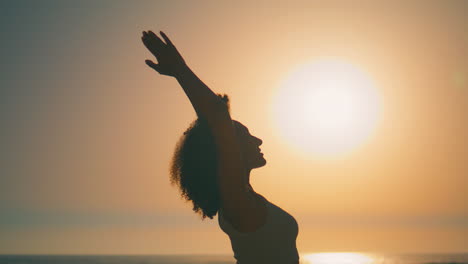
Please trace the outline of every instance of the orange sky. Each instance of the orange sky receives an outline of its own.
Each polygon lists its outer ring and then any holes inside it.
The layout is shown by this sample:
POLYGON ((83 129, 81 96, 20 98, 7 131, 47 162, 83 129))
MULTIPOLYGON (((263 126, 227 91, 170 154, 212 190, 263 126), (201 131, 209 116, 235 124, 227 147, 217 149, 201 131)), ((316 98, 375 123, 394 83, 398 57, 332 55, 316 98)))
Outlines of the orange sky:
POLYGON ((168 166, 176 140, 196 115, 176 80, 158 75, 143 63, 151 55, 140 42, 141 30, 165 30, 194 71, 215 91, 230 94, 233 117, 247 125, 253 134, 263 139, 262 149, 268 165, 252 173, 254 189, 293 215, 299 223, 298 249, 301 253, 319 251, 465 252, 468 244, 468 103, 468 4, 463 1, 422 1, 382 3, 335 1, 319 2, 246 2, 190 1, 133 2, 117 1, 53 3, 48 1, 26 5, 18 3, 3 4, 0 27, 8 38, 3 41, 0 53, 4 61, 0 83, 0 102, 2 122, 0 181, 0 253, 153 254, 178 253, 231 253, 230 242, 214 221, 200 221, 169 183, 168 166), (362 68, 374 79, 384 105, 382 119, 372 137, 350 155, 336 160, 319 160, 296 153, 278 134, 272 123, 271 99, 281 80, 294 66, 323 57, 339 58, 362 68))

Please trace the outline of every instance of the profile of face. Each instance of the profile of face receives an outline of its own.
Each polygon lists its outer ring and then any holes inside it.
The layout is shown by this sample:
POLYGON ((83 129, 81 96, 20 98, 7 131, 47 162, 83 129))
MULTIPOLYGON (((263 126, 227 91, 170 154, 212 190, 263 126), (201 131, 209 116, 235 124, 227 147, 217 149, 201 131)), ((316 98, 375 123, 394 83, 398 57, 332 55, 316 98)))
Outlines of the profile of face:
POLYGON ((263 166, 266 164, 266 160, 264 159, 263 154, 259 148, 263 141, 260 139, 250 134, 248 128, 241 123, 234 120, 233 123, 235 127, 238 138, 241 145, 241 152, 247 167, 250 169, 258 168, 263 166))

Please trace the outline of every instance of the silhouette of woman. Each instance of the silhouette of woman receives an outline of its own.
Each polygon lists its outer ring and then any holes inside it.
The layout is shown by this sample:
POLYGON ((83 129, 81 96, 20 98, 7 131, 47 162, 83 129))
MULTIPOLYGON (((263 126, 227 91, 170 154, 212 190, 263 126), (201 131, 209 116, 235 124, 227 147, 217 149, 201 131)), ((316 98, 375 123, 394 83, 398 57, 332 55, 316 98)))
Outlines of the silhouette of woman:
POLYGON ((283 264, 300 263, 296 243, 298 224, 292 216, 254 191, 249 181, 251 170, 267 164, 259 147, 263 141, 250 134, 248 129, 241 123, 231 119, 229 108, 229 100, 227 96, 217 95, 200 80, 187 65, 183 58, 169 38, 161 31, 162 41, 153 31, 143 31, 142 40, 147 49, 156 57, 158 64, 150 60, 145 61, 147 65, 162 75, 175 77, 188 97, 197 114, 197 118, 189 127, 177 144, 171 166, 171 182, 179 187, 182 196, 193 204, 193 210, 201 215, 203 220, 206 216, 212 219, 217 213, 220 228, 229 236, 237 264, 262 263, 279 263, 283 264))

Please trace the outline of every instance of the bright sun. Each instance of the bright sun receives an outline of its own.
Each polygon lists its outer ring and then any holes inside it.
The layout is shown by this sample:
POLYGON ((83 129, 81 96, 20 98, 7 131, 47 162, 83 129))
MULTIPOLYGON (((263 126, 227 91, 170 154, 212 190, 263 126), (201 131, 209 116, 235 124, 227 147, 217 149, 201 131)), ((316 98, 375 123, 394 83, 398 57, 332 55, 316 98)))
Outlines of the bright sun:
POLYGON ((302 65, 287 75, 280 85, 272 104, 275 124, 283 137, 289 141, 299 150, 308 154, 315 154, 321 156, 333 156, 350 152, 368 138, 376 126, 382 109, 379 95, 370 77, 356 66, 339 60, 323 59, 302 65))

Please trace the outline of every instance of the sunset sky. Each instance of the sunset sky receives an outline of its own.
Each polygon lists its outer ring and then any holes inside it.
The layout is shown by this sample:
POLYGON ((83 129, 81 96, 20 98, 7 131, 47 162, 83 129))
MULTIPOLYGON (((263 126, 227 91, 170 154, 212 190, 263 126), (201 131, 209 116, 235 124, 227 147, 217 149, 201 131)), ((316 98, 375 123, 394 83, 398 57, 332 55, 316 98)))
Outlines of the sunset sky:
POLYGON ((0 127, 0 254, 173 254, 186 253, 209 254, 232 254, 228 237, 219 229, 217 219, 201 221, 169 182, 169 161, 178 138, 196 116, 182 89, 173 78, 161 76, 145 65, 144 59, 154 59, 141 42, 142 30, 165 31, 194 71, 213 91, 231 96, 231 116, 246 125, 252 134, 262 139, 267 166, 252 172, 251 181, 255 190, 294 216, 299 224, 298 249, 300 253, 331 251, 420 252, 467 252, 468 243, 468 1, 116 1, 68 1, 3 1, 0 5, 0 127), (380 112, 374 128, 361 144, 346 154, 329 157, 306 154, 296 149, 281 133, 275 121, 275 96, 290 72, 297 67, 324 58, 345 61, 366 73, 380 98, 380 112))

